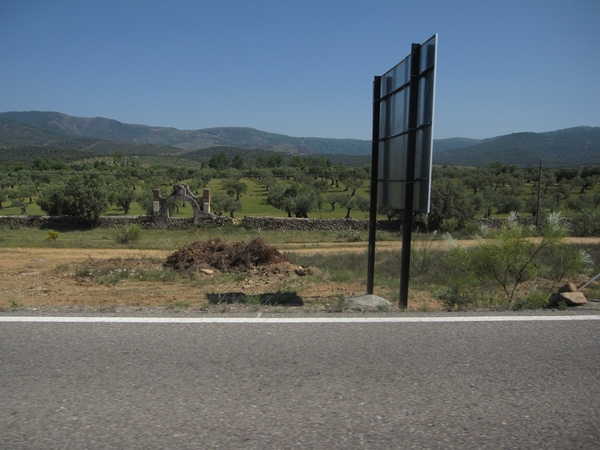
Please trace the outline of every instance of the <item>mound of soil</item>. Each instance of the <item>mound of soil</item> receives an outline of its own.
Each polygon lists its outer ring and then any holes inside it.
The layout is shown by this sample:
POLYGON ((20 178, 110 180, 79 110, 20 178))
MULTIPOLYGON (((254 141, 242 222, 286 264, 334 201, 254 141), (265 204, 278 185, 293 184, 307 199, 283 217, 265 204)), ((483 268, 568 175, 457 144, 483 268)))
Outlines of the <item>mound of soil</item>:
POLYGON ((228 243, 218 238, 205 241, 197 241, 180 249, 169 256, 164 264, 165 267, 172 268, 181 272, 196 273, 203 269, 211 269, 223 272, 245 272, 252 271, 258 268, 283 263, 289 263, 289 260, 274 247, 267 244, 261 237, 248 241, 243 241, 228 243))

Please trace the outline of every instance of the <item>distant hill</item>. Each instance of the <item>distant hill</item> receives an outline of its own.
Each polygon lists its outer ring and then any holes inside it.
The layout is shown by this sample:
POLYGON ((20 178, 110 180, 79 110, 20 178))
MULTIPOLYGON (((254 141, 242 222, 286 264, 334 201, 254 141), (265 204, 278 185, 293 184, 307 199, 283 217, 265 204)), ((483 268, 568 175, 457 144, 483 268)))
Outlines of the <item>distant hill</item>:
POLYGON ((48 147, 75 150, 87 151, 93 154, 113 154, 118 150, 123 153, 148 154, 170 154, 181 150, 172 147, 148 144, 134 144, 82 136, 75 134, 51 130, 51 127, 40 127, 2 118, 0 113, 0 148, 31 147, 48 147))
POLYGON ((25 147, 0 148, 0 164, 7 165, 25 162, 30 163, 37 159, 58 159, 67 162, 72 162, 88 158, 90 156, 89 152, 78 150, 59 148, 48 146, 41 147, 37 146, 25 147))
POLYGON ((21 135, 17 145, 44 145, 45 140, 55 142, 65 138, 85 138, 136 145, 144 144, 188 150, 194 150, 220 146, 246 148, 256 148, 295 154, 327 153, 336 154, 368 154, 370 150, 370 142, 356 139, 336 139, 301 137, 293 137, 261 131, 252 128, 232 127, 211 128, 196 130, 180 130, 173 128, 125 124, 111 119, 99 118, 81 118, 54 112, 12 112, 0 113, 0 120, 3 119, 7 133, 0 133, 0 146, 15 146, 16 135, 21 135), (15 129, 15 123, 26 125, 26 129, 21 130, 15 129), (29 137, 30 141, 24 143, 23 138, 29 137))
MULTIPOLYGON (((246 162, 255 161, 260 157, 268 157, 281 154, 270 150, 254 149, 245 149, 237 147, 212 147, 210 148, 197 150, 192 152, 188 152, 178 156, 181 159, 208 163, 213 155, 220 153, 224 153, 231 161, 236 154, 242 154, 246 162)), ((321 154, 317 155, 313 154, 312 157, 321 157, 330 161, 334 165, 340 164, 349 167, 363 167, 371 164, 371 155, 354 155, 332 154, 321 154)), ((283 154, 285 160, 289 161, 295 155, 287 154, 283 154)))
POLYGON ((433 147, 434 153, 454 150, 467 147, 473 146, 483 142, 482 140, 466 138, 456 137, 458 138, 451 138, 436 140, 434 140, 433 147))
POLYGON ((467 166, 483 166, 496 162, 500 162, 507 165, 528 166, 537 166, 542 158, 546 167, 571 167, 587 165, 600 165, 600 127, 577 127, 551 132, 537 133, 525 132, 512 134, 482 141, 473 146, 434 152, 433 160, 435 164, 467 166))
MULTIPOLYGON (((294 155, 325 155, 338 161, 343 161, 345 155, 357 156, 352 162, 367 161, 371 151, 371 142, 366 140, 305 137, 294 137, 241 127, 223 127, 194 130, 180 130, 173 128, 126 124, 107 118, 82 118, 55 112, 32 111, 28 112, 0 112, 0 149, 43 147, 49 147, 87 152, 93 155, 112 154, 119 150, 122 154, 183 156, 188 153, 206 149, 222 148, 243 149, 250 154, 257 151, 271 151, 294 155)), ((481 166, 499 162, 509 165, 528 166, 537 165, 542 158, 546 166, 600 165, 600 127, 578 127, 543 133, 518 133, 481 140, 466 138, 434 139, 433 164, 472 166, 481 166)), ((190 156, 196 160, 205 158, 209 154, 201 152, 190 156)))

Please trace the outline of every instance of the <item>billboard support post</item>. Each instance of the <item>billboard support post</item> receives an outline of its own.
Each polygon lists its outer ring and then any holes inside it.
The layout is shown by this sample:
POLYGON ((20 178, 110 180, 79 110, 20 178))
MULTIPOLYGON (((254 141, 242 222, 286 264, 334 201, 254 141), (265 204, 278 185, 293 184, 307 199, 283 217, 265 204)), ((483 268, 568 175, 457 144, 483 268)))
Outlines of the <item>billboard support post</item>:
POLYGON ((372 144, 371 174, 370 191, 369 228, 368 262, 367 273, 367 294, 373 294, 374 286, 374 273, 375 251, 377 208, 377 203, 379 176, 378 169, 379 161, 380 107, 381 85, 381 77, 375 75, 373 85, 373 111, 372 144))
POLYGON ((407 147, 406 174, 406 181, 404 193, 404 211, 401 264, 399 307, 406 309, 408 304, 408 296, 411 242, 412 236, 414 193, 416 152, 418 109, 419 74, 420 62, 420 53, 421 45, 413 43, 411 51, 411 72, 410 76, 407 147))

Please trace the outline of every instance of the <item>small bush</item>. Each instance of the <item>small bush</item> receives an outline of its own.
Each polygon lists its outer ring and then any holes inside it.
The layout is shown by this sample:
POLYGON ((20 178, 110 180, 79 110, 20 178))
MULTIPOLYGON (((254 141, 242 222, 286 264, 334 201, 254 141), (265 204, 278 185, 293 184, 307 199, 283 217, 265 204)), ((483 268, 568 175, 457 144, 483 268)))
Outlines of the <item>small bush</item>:
POLYGON ((513 307, 513 308, 517 310, 522 309, 542 309, 548 307, 549 303, 549 297, 548 293, 543 291, 537 290, 533 290, 529 292, 527 297, 523 299, 517 299, 513 307))
POLYGON ((410 263, 411 273, 422 275, 427 275, 436 262, 442 257, 442 250, 430 240, 423 240, 419 246, 414 246, 410 254, 410 263))
POLYGON ((245 294, 244 299, 246 303, 255 306, 259 306, 261 305, 263 301, 261 295, 246 295, 245 294))
MULTIPOLYGON (((538 239, 534 239, 533 229, 524 227, 518 224, 516 214, 510 214, 507 225, 489 239, 480 241, 477 247, 470 249, 457 248, 452 250, 451 255, 459 265, 466 271, 473 274, 480 282, 484 286, 489 283, 494 284, 502 289, 506 297, 507 304, 512 306, 519 285, 549 271, 542 257, 544 251, 555 255, 555 259, 560 265, 564 265, 565 259, 556 256, 565 256, 563 252, 557 251, 560 241, 566 233, 566 229, 562 226, 559 214, 551 214, 542 230, 542 234, 538 239)), ((568 272, 571 268, 565 268, 564 273, 568 272)), ((570 265, 579 267, 579 264, 574 263, 570 265)))
POLYGON ((475 281, 471 276, 468 275, 464 276, 454 276, 448 279, 448 284, 438 296, 438 298, 445 309, 452 310, 457 309, 459 310, 468 309, 476 306, 476 302, 473 297, 478 295, 473 288, 475 281))
POLYGON ((444 219, 441 224, 439 228, 440 231, 444 233, 451 233, 456 231, 459 227, 459 222, 457 218, 455 217, 451 217, 453 218, 444 219))
POLYGON ((593 266, 593 260, 587 251, 574 245, 564 244, 557 244, 543 249, 540 253, 540 257, 544 269, 541 274, 557 282, 561 282, 564 278, 582 274, 589 274, 593 266))
POLYGON ((59 236, 59 232, 56 231, 49 228, 47 236, 46 235, 45 240, 49 241, 53 241, 57 240, 59 236))
POLYGON ((360 232, 356 231, 349 230, 340 233, 336 236, 335 240, 338 242, 359 242, 363 241, 363 239, 360 232))
POLYGON ((582 213, 581 219, 574 222, 573 234, 580 236, 596 236, 600 235, 600 211, 595 210, 591 210, 586 209, 582 213))
POLYGON ((127 244, 131 243, 136 242, 140 239, 141 232, 141 228, 138 224, 133 224, 126 228, 127 229, 119 230, 116 237, 116 242, 120 244, 127 244))
POLYGON ((485 237, 489 231, 485 225, 482 225, 474 221, 469 221, 465 226, 463 230, 464 235, 472 237, 480 236, 485 237))

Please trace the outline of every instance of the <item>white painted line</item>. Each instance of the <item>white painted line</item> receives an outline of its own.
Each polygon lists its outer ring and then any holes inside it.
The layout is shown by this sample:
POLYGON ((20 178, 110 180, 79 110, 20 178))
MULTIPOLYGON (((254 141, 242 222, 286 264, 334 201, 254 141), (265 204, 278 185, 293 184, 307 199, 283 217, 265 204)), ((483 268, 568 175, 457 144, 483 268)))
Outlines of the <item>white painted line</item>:
POLYGON ((328 324, 343 323, 438 323, 461 322, 521 322, 544 321, 587 321, 600 320, 600 315, 578 315, 568 316, 559 315, 555 316, 487 316, 413 317, 284 317, 267 318, 263 317, 240 318, 214 317, 182 317, 178 318, 152 317, 102 317, 98 316, 84 317, 8 316, 0 316, 0 322, 43 323, 130 323, 153 324, 209 324, 213 323, 226 324, 299 324, 324 323, 328 324))

